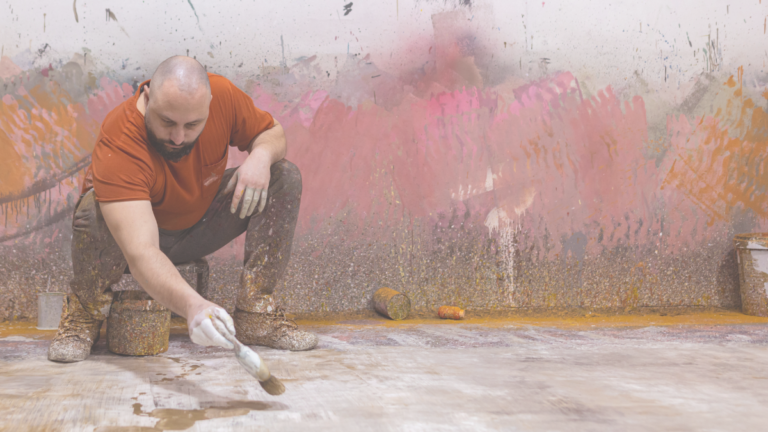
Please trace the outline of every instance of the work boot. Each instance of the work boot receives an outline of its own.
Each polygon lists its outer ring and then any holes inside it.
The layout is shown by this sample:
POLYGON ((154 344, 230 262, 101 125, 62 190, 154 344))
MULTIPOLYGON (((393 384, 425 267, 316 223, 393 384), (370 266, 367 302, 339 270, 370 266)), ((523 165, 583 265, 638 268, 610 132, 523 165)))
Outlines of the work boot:
POLYGON ((60 324, 57 334, 49 345, 48 360, 67 363, 83 361, 89 356, 92 347, 98 340, 100 330, 103 320, 94 319, 82 306, 76 296, 70 296, 68 309, 60 324))
POLYGON ((236 310, 234 316, 234 321, 237 339, 247 345, 257 345, 270 347, 276 349, 296 351, 312 350, 318 343, 318 339, 315 334, 299 330, 297 324, 286 317, 284 310, 278 307, 273 312, 255 313, 236 310))

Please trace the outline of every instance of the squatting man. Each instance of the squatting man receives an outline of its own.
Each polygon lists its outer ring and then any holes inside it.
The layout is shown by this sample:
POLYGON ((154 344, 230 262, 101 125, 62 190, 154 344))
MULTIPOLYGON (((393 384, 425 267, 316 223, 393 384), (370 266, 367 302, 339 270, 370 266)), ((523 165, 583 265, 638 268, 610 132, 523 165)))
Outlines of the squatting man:
POLYGON ((129 271, 150 297, 187 319, 191 341, 204 346, 234 347, 215 329, 212 320, 217 319, 244 344, 292 350, 308 350, 317 346, 316 335, 299 330, 270 296, 288 264, 301 196, 301 176, 296 166, 285 159, 286 141, 282 127, 270 114, 255 107, 250 97, 222 76, 207 73, 200 63, 190 57, 174 56, 161 63, 150 80, 142 83, 134 95, 112 110, 103 121, 81 189, 73 220, 72 258, 74 274, 70 304, 47 354, 50 361, 75 362, 87 359, 113 301, 112 287, 129 271), (181 276, 174 265, 199 259, 219 249, 246 232, 243 273, 237 295, 236 310, 233 318, 224 309, 200 296, 181 276), (229 145, 250 153, 239 168, 226 169, 229 145))

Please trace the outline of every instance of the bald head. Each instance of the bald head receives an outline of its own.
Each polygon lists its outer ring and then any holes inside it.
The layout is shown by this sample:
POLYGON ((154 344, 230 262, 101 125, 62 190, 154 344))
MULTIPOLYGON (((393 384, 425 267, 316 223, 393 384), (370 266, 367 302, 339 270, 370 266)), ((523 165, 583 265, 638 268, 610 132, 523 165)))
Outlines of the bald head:
POLYGON ((167 85, 175 87, 175 89, 183 93, 192 94, 204 89, 210 94, 210 84, 207 73, 204 68, 197 60, 184 56, 174 56, 167 59, 160 64, 155 71, 151 79, 151 83, 152 87, 156 92, 167 85))
POLYGON ((162 62, 153 74, 149 87, 144 87, 143 94, 145 107, 145 123, 149 141, 160 154, 172 161, 178 160, 190 152, 203 129, 207 120, 212 97, 209 79, 204 67, 194 59, 183 56, 173 56, 162 62))

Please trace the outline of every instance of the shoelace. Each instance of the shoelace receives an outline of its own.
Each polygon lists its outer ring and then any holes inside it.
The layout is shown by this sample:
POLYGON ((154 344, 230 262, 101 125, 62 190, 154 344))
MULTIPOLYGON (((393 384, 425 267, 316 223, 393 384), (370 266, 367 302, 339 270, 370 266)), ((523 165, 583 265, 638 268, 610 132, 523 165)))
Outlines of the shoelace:
POLYGON ((69 310, 64 317, 63 331, 61 328, 58 334, 62 337, 71 337, 76 336, 81 338, 85 336, 86 330, 88 327, 93 325, 95 321, 88 313, 74 306, 71 314, 69 310))
POLYGON ((282 307, 277 306, 273 312, 267 312, 266 314, 267 318, 280 321, 279 325, 283 326, 287 326, 293 329, 298 329, 298 325, 292 320, 287 317, 285 311, 282 307))

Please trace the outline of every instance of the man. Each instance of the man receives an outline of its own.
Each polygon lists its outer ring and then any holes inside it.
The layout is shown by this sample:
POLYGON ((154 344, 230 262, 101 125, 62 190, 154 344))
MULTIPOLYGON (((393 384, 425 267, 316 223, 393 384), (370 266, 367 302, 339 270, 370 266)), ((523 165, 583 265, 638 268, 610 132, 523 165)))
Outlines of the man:
POLYGON ((113 294, 110 287, 128 270, 153 299, 187 319, 191 341, 205 346, 233 347, 213 326, 211 320, 218 319, 245 344, 293 350, 313 349, 317 343, 316 335, 299 330, 275 303, 270 294, 287 267, 301 196, 301 176, 296 166, 285 160, 286 142, 282 127, 271 115, 256 108, 250 98, 224 77, 206 73, 203 67, 190 57, 176 56, 162 62, 149 81, 142 83, 135 95, 111 111, 103 122, 73 220, 72 254, 74 275, 70 308, 49 348, 49 360, 72 363, 86 359, 109 312, 113 294), (217 250, 246 232, 244 267, 233 320, 222 308, 203 298, 185 282, 173 265, 198 259, 217 250), (226 170, 228 147, 233 145, 250 154, 239 168, 226 170))

